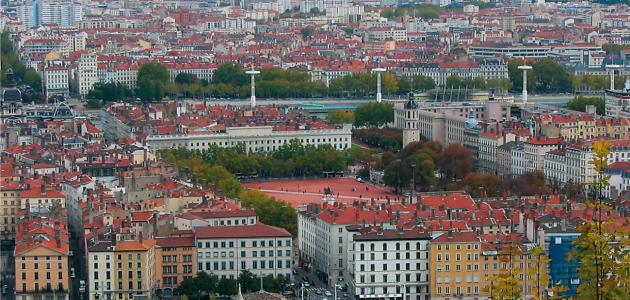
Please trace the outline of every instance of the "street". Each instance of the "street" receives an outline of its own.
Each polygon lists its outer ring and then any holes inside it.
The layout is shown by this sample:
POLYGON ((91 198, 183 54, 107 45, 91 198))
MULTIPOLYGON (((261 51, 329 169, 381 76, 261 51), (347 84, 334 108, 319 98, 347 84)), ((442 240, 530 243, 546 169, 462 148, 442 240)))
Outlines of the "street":
POLYGON ((14 247, 12 243, 2 243, 0 246, 0 300, 9 299, 15 299, 14 288, 14 282, 15 284, 14 275, 14 256, 13 258, 14 247), (6 290, 3 288, 6 284, 6 290))
POLYGON ((71 299, 87 299, 87 292, 80 295, 79 289, 80 285, 80 280, 84 280, 87 284, 88 280, 88 276, 86 268, 84 243, 83 230, 76 228, 72 228, 75 226, 70 225, 70 230, 72 238, 70 238, 70 249, 73 253, 73 255, 69 257, 69 267, 71 271, 73 267, 75 271, 75 277, 70 279, 69 295, 71 299))
MULTIPOLYGON (((306 281, 303 279, 307 279, 309 283, 309 287, 304 287, 305 294, 304 299, 307 300, 324 300, 322 299, 333 300, 334 298, 334 291, 332 288, 328 288, 326 284, 317 279, 316 275, 306 272, 300 268, 296 268, 298 273, 295 277, 294 283, 297 288, 298 293, 296 299, 302 299, 301 296, 302 284, 306 281), (330 292, 327 296, 326 292, 330 292)), ((343 292, 338 287, 337 292, 337 299, 352 299, 349 297, 345 298, 343 295, 348 292, 343 292)))

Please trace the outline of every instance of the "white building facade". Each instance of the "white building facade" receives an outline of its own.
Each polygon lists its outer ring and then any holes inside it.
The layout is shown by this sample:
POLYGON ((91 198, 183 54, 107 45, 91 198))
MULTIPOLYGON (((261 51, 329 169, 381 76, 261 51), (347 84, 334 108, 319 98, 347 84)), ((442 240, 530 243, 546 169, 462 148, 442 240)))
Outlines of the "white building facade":
POLYGON ((353 244, 355 249, 354 276, 354 294, 361 299, 367 298, 388 299, 429 299, 429 276, 430 272, 429 259, 429 242, 431 238, 430 234, 414 230, 407 231, 393 230, 379 230, 379 231, 355 235, 353 244))
POLYGON ((198 271, 216 275, 222 278, 236 279, 244 269, 258 276, 283 276, 290 279, 293 259, 291 234, 284 229, 259 223, 254 225, 238 226, 222 226, 194 227, 194 232, 197 254, 198 271))

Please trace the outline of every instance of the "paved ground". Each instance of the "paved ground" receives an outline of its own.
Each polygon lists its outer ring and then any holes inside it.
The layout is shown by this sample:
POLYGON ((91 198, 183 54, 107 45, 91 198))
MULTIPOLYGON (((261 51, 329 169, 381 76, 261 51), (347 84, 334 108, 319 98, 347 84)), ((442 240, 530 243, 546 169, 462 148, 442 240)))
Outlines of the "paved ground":
POLYGON ((351 203, 357 200, 365 201, 373 199, 378 202, 386 202, 388 198, 393 200, 400 196, 395 194, 387 188, 369 183, 359 182, 353 178, 327 178, 323 179, 299 179, 268 181, 248 182, 242 184, 247 188, 258 189, 277 199, 286 201, 295 207, 309 203, 324 203, 324 190, 328 188, 332 189, 335 202, 351 203))

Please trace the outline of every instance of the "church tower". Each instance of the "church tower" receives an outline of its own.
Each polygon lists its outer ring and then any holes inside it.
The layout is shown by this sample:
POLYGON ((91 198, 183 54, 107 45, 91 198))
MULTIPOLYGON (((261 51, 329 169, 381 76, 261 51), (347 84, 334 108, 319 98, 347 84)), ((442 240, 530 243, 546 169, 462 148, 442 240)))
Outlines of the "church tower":
POLYGON ((404 125, 403 130, 403 148, 410 143, 420 141, 419 120, 418 105, 413 99, 410 94, 409 100, 404 104, 404 111, 403 109, 404 116, 403 121, 404 125))

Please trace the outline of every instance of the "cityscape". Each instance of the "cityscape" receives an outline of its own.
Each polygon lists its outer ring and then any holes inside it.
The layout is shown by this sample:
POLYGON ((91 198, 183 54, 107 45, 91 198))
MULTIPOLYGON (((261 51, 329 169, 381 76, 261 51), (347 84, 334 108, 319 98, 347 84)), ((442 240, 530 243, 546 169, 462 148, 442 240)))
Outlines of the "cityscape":
POLYGON ((630 2, 626 0, 557 1, 539 0, 0 0, 0 299, 27 300, 245 300, 624 300, 630 296, 630 2))

